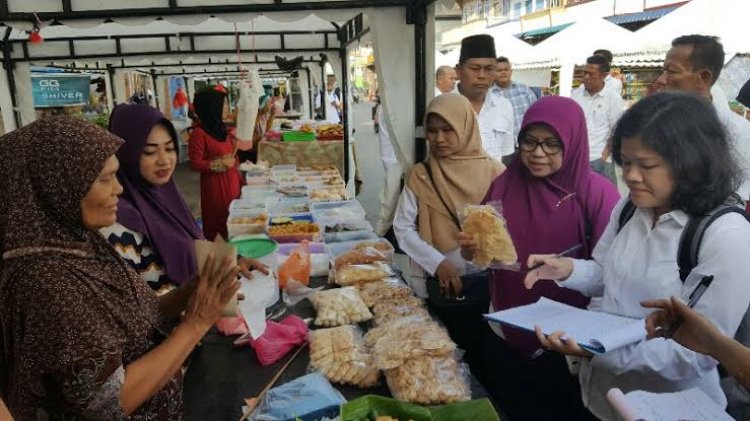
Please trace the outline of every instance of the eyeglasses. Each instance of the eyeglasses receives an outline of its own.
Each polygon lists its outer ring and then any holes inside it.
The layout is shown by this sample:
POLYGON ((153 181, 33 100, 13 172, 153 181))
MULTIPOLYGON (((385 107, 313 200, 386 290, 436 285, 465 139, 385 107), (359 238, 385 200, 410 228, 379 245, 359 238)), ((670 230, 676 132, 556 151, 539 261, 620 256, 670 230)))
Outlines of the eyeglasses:
POLYGON ((540 141, 530 137, 525 137, 519 140, 519 145, 520 149, 526 152, 534 152, 540 146, 542 150, 546 155, 554 155, 558 153, 562 150, 562 144, 559 140, 555 139, 551 139, 540 141))

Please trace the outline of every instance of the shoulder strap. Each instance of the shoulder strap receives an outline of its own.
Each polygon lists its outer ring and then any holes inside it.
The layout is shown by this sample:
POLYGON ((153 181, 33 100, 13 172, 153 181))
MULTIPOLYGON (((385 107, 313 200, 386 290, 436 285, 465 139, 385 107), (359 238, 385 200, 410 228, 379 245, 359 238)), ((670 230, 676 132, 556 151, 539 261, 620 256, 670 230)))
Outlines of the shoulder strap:
POLYGON ((450 215, 453 221, 461 231, 461 226, 460 222, 458 218, 442 196, 436 186, 429 165, 422 163, 422 165, 425 169, 428 178, 435 192, 450 215))
POLYGON ((701 243, 706 230, 713 222, 722 216, 729 213, 737 213, 741 215, 750 223, 750 215, 744 210, 734 205, 727 204, 723 204, 705 215, 700 217, 690 219, 680 239, 678 251, 678 264, 681 281, 684 283, 692 269, 698 265, 698 255, 701 243))
POLYGON ((627 222, 633 217, 635 212, 637 208, 633 202, 629 198, 625 203, 619 215, 618 222, 617 233, 619 233, 627 222))

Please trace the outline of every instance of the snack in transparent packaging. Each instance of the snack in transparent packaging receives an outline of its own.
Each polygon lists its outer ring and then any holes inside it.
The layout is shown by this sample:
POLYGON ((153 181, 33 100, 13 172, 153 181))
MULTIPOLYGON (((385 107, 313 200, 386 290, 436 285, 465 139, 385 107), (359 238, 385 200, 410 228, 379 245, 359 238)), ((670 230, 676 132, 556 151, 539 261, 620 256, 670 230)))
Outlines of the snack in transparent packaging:
POLYGON ((380 302, 414 296, 412 289, 397 278, 389 278, 385 280, 361 284, 358 286, 361 298, 367 306, 371 308, 380 302))
MULTIPOLYGON (((411 359, 426 357, 439 357, 454 356, 456 349, 456 345, 451 339, 447 331, 437 323, 433 321, 414 323, 418 318, 411 319, 407 317, 400 319, 388 324, 390 328, 386 333, 376 340, 372 348, 377 368, 384 370, 397 368, 411 359)), ((367 342, 372 343, 373 338, 369 337, 367 342)))
MULTIPOLYGON (((392 263, 394 259, 395 253, 393 246, 386 239, 372 239, 368 240, 362 240, 328 244, 330 253, 335 262, 337 258, 343 254, 351 251, 360 252, 366 252, 368 248, 373 248, 385 257, 385 261, 388 263, 392 263)), ((344 262, 338 266, 345 265, 344 262)))
POLYGON ((455 357, 452 355, 444 357, 425 357, 410 359, 399 367, 385 371, 386 380, 393 397, 399 400, 424 405, 438 405, 471 400, 470 384, 466 368, 457 361, 455 357))
POLYGON ((418 297, 413 296, 409 297, 395 297, 387 301, 376 303, 373 307, 374 321, 377 326, 382 326, 382 325, 397 319, 408 316, 429 317, 429 313, 424 306, 424 302, 418 297))
POLYGON ((386 262, 389 260, 382 251, 370 246, 366 246, 358 249, 352 249, 336 256, 334 260, 334 267, 337 269, 345 266, 356 265, 365 265, 380 262, 386 262))
POLYGON ((369 353, 364 345, 361 331, 357 326, 346 325, 333 328, 310 331, 308 338, 310 345, 310 370, 321 372, 326 378, 335 383, 351 385, 361 387, 371 387, 377 385, 379 378, 379 370, 375 367, 373 355, 369 353))
POLYGON ((283 289, 289 281, 294 280, 308 286, 310 280, 310 276, 312 268, 308 242, 302 242, 299 246, 294 249, 286 260, 279 268, 278 272, 279 286, 283 289))
POLYGON ((471 263, 479 268, 489 268, 513 270, 518 271, 520 267, 516 250, 508 230, 506 222, 502 215, 502 208, 500 202, 489 202, 485 205, 469 205, 463 208, 461 212, 463 232, 474 237, 479 242, 479 248, 471 263))
POLYGON ((370 349, 374 348, 379 339, 385 336, 394 329, 399 329, 412 324, 421 324, 434 322, 431 317, 423 315, 416 315, 412 316, 405 316, 391 321, 370 329, 367 332, 364 336, 366 346, 370 349))
POLYGON ((379 281, 394 275, 394 273, 390 266, 382 262, 375 262, 368 264, 362 264, 343 266, 336 268, 336 273, 335 280, 338 285, 344 286, 348 286, 370 282, 379 281))
POLYGON ((331 327, 364 322, 372 319, 373 315, 362 300, 356 288, 352 287, 344 287, 320 291, 312 295, 310 299, 316 311, 315 325, 320 326, 331 327))

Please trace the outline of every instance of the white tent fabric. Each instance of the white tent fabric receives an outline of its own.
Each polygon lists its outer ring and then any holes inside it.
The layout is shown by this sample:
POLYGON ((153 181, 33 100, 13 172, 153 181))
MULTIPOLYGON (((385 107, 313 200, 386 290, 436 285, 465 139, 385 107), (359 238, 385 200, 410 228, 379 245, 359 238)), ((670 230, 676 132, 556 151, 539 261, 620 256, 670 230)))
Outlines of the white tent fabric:
POLYGON ((375 10, 368 11, 375 55, 375 64, 379 78, 381 102, 385 103, 388 110, 387 123, 392 130, 391 139, 398 159, 403 168, 408 169, 414 163, 415 115, 413 96, 415 81, 413 69, 415 68, 414 57, 414 36, 412 28, 402 24, 405 20, 405 10, 400 8, 377 9, 377 13, 371 13, 375 10))
POLYGON ((575 65, 585 63, 585 59, 597 49, 604 48, 614 51, 620 51, 639 45, 638 37, 633 33, 604 19, 598 18, 580 20, 566 28, 534 47, 536 57, 554 58, 560 60, 560 95, 570 96, 575 65))
POLYGON ((747 18, 750 14, 750 1, 744 0, 693 0, 674 11, 637 31, 640 38, 644 40, 647 49, 666 51, 670 47, 672 39, 686 34, 701 34, 718 36, 723 44, 726 53, 750 53, 750 43, 747 39, 747 18))
MULTIPOLYGON (((393 211, 387 204, 394 203, 400 193, 400 177, 411 167, 415 160, 415 127, 422 122, 415 122, 415 113, 413 95, 415 83, 414 72, 410 70, 415 68, 414 51, 414 31, 408 26, 398 24, 405 19, 405 9, 389 9, 387 13, 369 14, 376 68, 379 78, 382 120, 386 123, 379 129, 386 130, 398 161, 398 165, 393 165, 386 173, 384 190, 381 196, 382 201, 378 221, 390 217, 386 214, 393 211)), ((427 96, 432 97, 432 90, 428 90, 427 96)), ((428 57, 428 64, 432 58, 428 57)))
POLYGON ((497 55, 507 57, 512 64, 524 61, 533 56, 535 47, 527 43, 506 32, 501 31, 499 28, 495 27, 496 28, 491 28, 488 34, 493 36, 497 55))

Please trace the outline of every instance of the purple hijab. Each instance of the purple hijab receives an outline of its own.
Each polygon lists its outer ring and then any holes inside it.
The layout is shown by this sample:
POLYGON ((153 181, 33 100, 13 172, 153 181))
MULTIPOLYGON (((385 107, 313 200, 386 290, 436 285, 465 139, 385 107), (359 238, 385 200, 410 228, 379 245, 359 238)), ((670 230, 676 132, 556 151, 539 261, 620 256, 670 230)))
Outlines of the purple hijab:
POLYGON ((173 179, 163 186, 156 187, 145 180, 140 174, 140 158, 150 132, 156 124, 163 124, 170 131, 175 142, 180 140, 172 123, 164 117, 160 111, 148 105, 136 104, 123 104, 115 108, 110 118, 109 130, 126 141, 116 154, 121 164, 117 176, 124 189, 118 204, 117 220, 121 224, 144 235, 164 263, 167 275, 172 282, 179 285, 189 281, 196 271, 194 240, 203 238, 192 216, 173 179))
MULTIPOLYGON (((541 123, 550 127, 563 144, 563 162, 559 171, 543 179, 533 177, 517 155, 505 172, 494 181, 484 201, 500 200, 521 264, 521 272, 499 270, 493 271, 490 293, 493 307, 496 311, 528 304, 535 302, 542 296, 579 307, 587 305, 589 299, 575 291, 559 287, 554 282, 539 282, 529 291, 523 285, 527 259, 530 254, 555 254, 582 242, 583 247, 570 257, 590 258, 593 249, 609 221, 611 212, 619 198, 616 187, 608 180, 592 171, 589 164, 589 151, 586 121, 583 111, 575 101, 564 97, 553 96, 543 98, 533 104, 525 114, 519 137, 532 125, 541 123)), ((540 346, 534 335, 503 327, 506 338, 511 346, 523 352, 532 353, 540 346)))

